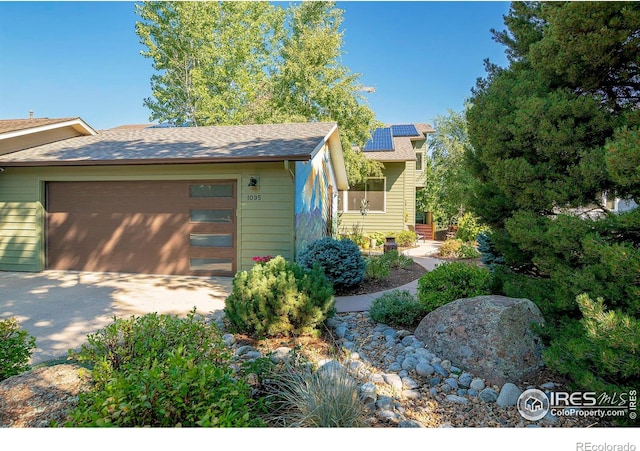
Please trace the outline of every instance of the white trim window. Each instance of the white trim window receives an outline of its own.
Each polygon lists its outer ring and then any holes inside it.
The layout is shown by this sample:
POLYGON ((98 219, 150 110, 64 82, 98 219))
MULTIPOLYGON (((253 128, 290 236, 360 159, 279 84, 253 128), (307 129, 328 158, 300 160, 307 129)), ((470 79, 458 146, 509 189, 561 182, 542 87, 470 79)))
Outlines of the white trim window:
POLYGON ((368 213, 376 212, 383 213, 386 211, 386 178, 371 178, 362 183, 354 185, 348 190, 344 192, 344 196, 343 211, 353 213, 355 212, 360 213, 363 199, 368 201, 368 213))
POLYGON ((423 151, 416 151, 416 171, 424 171, 424 164, 425 152, 423 151))

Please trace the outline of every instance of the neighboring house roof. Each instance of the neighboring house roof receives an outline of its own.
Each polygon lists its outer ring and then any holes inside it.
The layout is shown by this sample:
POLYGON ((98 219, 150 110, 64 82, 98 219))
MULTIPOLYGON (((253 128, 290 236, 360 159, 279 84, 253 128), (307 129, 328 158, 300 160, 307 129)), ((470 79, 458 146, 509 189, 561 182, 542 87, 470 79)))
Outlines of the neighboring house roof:
MULTIPOLYGON (((126 164, 186 163, 201 162, 268 161, 307 160, 314 156, 337 130, 337 123, 308 123, 276 124, 237 126, 186 127, 162 128, 131 128, 104 130, 94 136, 80 136, 27 149, 0 156, 0 165, 7 166, 126 164)), ((337 140, 333 139, 334 147, 337 140)))
POLYGON ((372 137, 365 145, 362 149, 363 153, 369 158, 374 160, 383 162, 402 161, 409 161, 416 160, 415 151, 411 142, 425 138, 427 134, 435 132, 431 125, 424 123, 417 124, 410 124, 388 125, 378 128, 372 133, 372 137))
POLYGON ((149 124, 126 124, 111 128, 110 130, 134 129, 142 129, 151 127, 157 124, 147 123, 149 124))
POLYGON ((81 119, 77 118, 59 118, 55 119, 45 118, 14 119, 0 120, 0 139, 6 139, 48 130, 70 126, 86 134, 97 134, 93 129, 81 119))

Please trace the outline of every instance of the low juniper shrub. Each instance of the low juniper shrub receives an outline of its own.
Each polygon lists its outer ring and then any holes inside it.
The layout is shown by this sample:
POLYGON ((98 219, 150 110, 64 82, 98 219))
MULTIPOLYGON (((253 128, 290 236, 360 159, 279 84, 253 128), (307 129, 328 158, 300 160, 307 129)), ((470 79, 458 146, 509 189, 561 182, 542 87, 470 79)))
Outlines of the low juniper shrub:
POLYGON ((392 326, 407 327, 411 327, 415 326, 423 319, 427 312, 425 306, 420 302, 407 290, 395 290, 385 293, 374 300, 369 310, 369 317, 374 321, 392 326))

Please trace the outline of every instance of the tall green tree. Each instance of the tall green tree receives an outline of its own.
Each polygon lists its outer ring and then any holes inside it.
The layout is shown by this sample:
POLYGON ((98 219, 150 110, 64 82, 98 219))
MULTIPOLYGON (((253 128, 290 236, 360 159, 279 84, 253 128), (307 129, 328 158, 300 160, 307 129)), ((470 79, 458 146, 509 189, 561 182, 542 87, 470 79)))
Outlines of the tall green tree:
POLYGON ((335 2, 303 2, 284 8, 265 2, 148 2, 135 6, 141 19, 135 28, 146 50, 141 54, 153 60, 154 67, 159 73, 152 76, 152 96, 144 101, 151 112, 151 119, 178 125, 225 125, 311 121, 335 121, 339 125, 350 183, 358 183, 368 175, 380 175, 380 166, 352 148, 363 145, 378 124, 361 91, 360 74, 353 73, 341 60, 343 52, 342 10, 336 7, 335 2))
POLYGON ((269 72, 274 65, 282 30, 284 16, 282 9, 267 2, 169 2, 147 2, 136 4, 136 11, 141 20, 136 23, 136 31, 142 44, 148 49, 141 54, 153 60, 153 68, 159 72, 151 77, 152 96, 143 102, 151 111, 151 119, 176 125, 229 125, 255 123, 265 116, 266 102, 264 98, 269 82, 269 72))
POLYGON ((273 94, 272 104, 277 116, 295 120, 336 121, 340 128, 343 147, 350 171, 348 176, 352 184, 362 181, 364 175, 380 175, 379 165, 353 150, 353 146, 363 146, 372 131, 378 124, 361 91, 360 74, 354 73, 342 63, 343 47, 343 11, 335 6, 335 2, 304 2, 291 6, 288 16, 288 33, 283 41, 280 63, 273 78, 273 94))
POLYGON ((465 154, 471 146, 468 135, 465 110, 460 112, 449 110, 447 115, 438 115, 434 121, 435 134, 430 135, 429 148, 429 154, 425 162, 425 188, 417 192, 417 199, 421 207, 434 213, 434 220, 446 224, 461 212, 468 209, 469 201, 474 192, 475 179, 469 171, 465 162, 465 154))
POLYGON ((550 348, 544 360, 553 368, 569 374, 584 388, 637 385, 640 379, 637 367, 619 359, 615 343, 592 336, 594 329, 609 329, 612 337, 626 336, 625 356, 638 360, 640 333, 636 326, 640 308, 640 209, 616 215, 608 211, 602 200, 603 193, 640 200, 640 148, 638 144, 640 117, 640 5, 636 2, 514 2, 505 18, 506 30, 493 32, 496 40, 505 45, 509 63, 505 69, 486 62, 487 76, 476 83, 467 116, 470 143, 465 157, 470 171, 479 183, 469 206, 492 226, 495 248, 507 261, 501 280, 503 293, 536 301, 547 317, 550 348), (571 354, 585 356, 584 361, 567 361, 571 354))

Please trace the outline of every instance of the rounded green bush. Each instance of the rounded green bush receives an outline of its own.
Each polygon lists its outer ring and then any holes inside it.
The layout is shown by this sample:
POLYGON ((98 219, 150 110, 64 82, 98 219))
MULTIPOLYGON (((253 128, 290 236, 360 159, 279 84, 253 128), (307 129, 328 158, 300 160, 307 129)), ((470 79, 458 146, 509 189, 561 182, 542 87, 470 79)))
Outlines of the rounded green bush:
POLYGON ((390 292, 385 293, 374 300, 369 310, 369 317, 374 321, 392 326, 410 327, 415 326, 423 319, 427 312, 423 304, 418 301, 409 291, 403 290, 395 290, 390 292))
POLYGON ((435 269, 424 274, 418 281, 418 296, 428 312, 457 299, 491 294, 492 281, 490 271, 486 268, 459 262, 449 262, 438 265, 435 269))
POLYGON ((364 279, 366 263, 357 245, 349 239, 338 240, 328 237, 326 237, 308 244, 310 245, 302 251, 298 258, 298 263, 303 267, 309 270, 318 265, 324 272, 327 278, 333 285, 336 290, 347 289, 358 285, 362 283, 364 279))
POLYGON ((232 292, 226 300, 224 312, 231 325, 238 331, 259 337, 272 336, 319 335, 318 327, 329 317, 335 314, 335 301, 333 287, 318 265, 308 270, 279 256, 265 263, 257 264, 250 270, 237 273, 234 278, 232 292))

